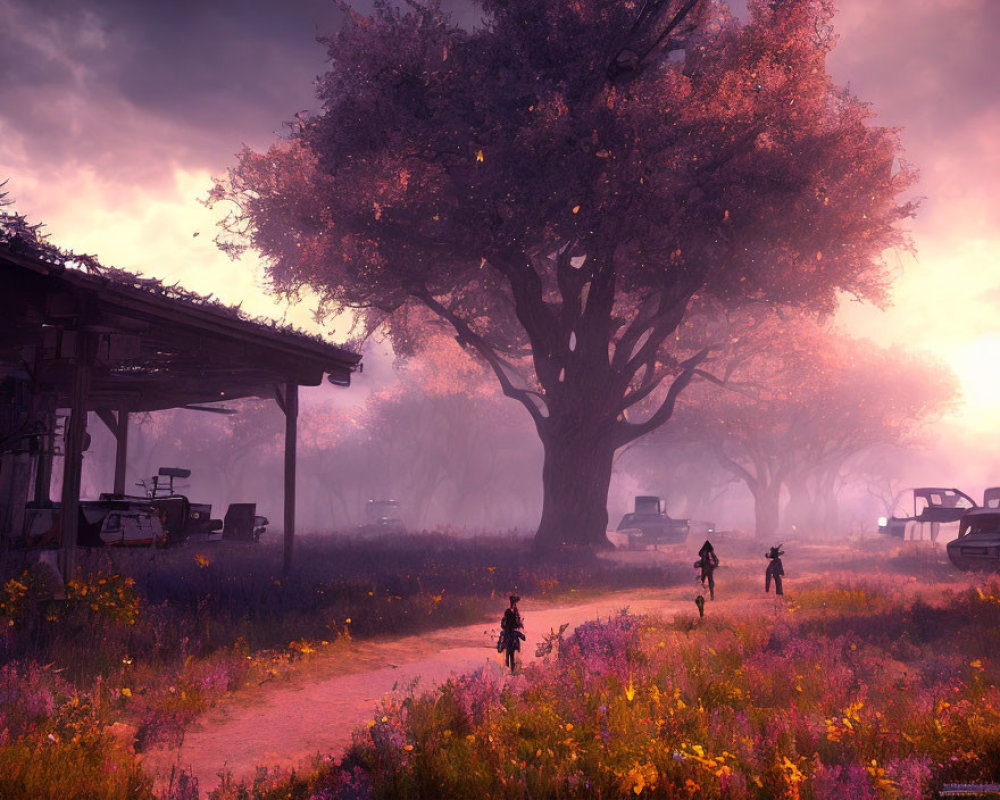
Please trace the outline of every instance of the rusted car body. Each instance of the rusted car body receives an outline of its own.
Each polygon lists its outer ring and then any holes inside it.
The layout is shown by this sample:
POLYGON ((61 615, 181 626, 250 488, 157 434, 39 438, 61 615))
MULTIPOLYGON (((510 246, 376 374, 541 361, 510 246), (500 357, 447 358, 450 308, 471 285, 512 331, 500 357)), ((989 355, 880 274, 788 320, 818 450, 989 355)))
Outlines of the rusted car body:
POLYGON ((365 520, 359 527, 358 532, 366 536, 375 536, 383 534, 406 534, 406 525, 401 518, 401 501, 393 499, 368 499, 364 511, 365 520))
POLYGON ((686 541, 692 528, 709 534, 714 533, 714 525, 710 523, 693 523, 687 519, 673 519, 666 514, 663 503, 658 496, 636 496, 634 500, 634 510, 624 515, 616 529, 613 541, 629 549, 636 549, 681 543, 686 541))
POLYGON ((978 507, 975 501, 965 493, 955 488, 919 487, 912 490, 913 501, 912 514, 907 511, 887 518, 883 517, 878 520, 878 533, 906 540, 927 540, 937 543, 943 532, 947 535, 958 530, 958 522, 966 513, 978 507))
POLYGON ((993 487, 985 490, 983 506, 969 511, 961 518, 957 537, 947 543, 948 557, 953 564, 963 570, 1000 570, 1000 487, 993 487))

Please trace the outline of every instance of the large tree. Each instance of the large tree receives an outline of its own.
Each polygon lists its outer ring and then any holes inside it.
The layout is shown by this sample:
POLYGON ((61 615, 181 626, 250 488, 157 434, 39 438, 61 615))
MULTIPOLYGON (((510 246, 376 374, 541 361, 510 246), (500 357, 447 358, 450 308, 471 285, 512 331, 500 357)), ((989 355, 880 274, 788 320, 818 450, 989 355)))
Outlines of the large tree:
POLYGON ((870 109, 833 83, 824 66, 833 38, 828 0, 750 1, 746 24, 710 0, 483 0, 483 21, 473 32, 455 26, 436 4, 410 0, 405 14, 381 1, 370 18, 349 10, 343 31, 329 41, 329 70, 318 82, 323 113, 297 119, 288 137, 261 154, 247 149, 211 195, 235 201, 227 247, 253 246, 267 258, 274 287, 287 293, 311 285, 331 306, 355 308, 368 329, 384 323, 404 341, 411 309, 422 305, 452 327, 461 344, 489 364, 505 392, 529 412, 544 446, 544 504, 535 542, 541 545, 604 543, 607 521, 606 500, 615 450, 664 424, 704 354, 678 351, 674 335, 694 295, 712 296, 729 305, 765 300, 830 311, 840 291, 879 301, 887 279, 880 254, 901 241, 896 225, 913 207, 896 199, 914 176, 900 159, 896 132, 870 124, 870 109), (659 402, 645 417, 633 413, 650 396, 659 402))

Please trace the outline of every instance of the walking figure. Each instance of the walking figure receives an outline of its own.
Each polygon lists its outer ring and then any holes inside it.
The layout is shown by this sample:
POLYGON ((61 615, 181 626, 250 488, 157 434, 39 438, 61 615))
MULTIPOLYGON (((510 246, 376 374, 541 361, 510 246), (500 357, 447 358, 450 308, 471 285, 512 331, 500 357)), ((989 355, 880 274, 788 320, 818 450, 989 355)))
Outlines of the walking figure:
POLYGON ((505 611, 501 623, 501 631, 498 643, 498 651, 505 652, 505 666, 509 666, 512 674, 515 670, 515 662, 516 654, 520 649, 520 642, 526 638, 522 632, 523 622, 516 605, 520 598, 516 595, 510 595, 510 606, 505 611))
POLYGON ((782 562, 780 557, 783 553, 780 544, 771 548, 766 556, 770 561, 765 573, 765 591, 769 593, 772 577, 775 585, 775 593, 779 596, 783 596, 782 583, 782 577, 784 574, 782 562))
POLYGON ((700 581, 703 588, 707 585, 709 592, 710 599, 714 601, 714 572, 719 564, 719 560, 710 541, 706 540, 699 552, 699 560, 693 564, 694 566, 701 569, 700 581))

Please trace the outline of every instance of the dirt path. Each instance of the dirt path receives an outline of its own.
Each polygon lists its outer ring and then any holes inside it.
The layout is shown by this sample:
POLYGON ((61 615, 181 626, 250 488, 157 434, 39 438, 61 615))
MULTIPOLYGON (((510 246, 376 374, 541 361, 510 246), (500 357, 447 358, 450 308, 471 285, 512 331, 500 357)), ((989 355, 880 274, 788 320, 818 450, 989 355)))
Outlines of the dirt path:
MULTIPOLYGON (((143 755, 143 763, 160 785, 169 777, 172 767, 191 771, 198 780, 203 795, 220 785, 219 773, 225 770, 240 778, 253 776, 257 765, 291 767, 318 753, 339 753, 349 744, 352 731, 372 717, 377 703, 396 688, 429 689, 450 677, 486 666, 501 671, 504 657, 495 651, 498 622, 442 630, 425 635, 388 641, 355 643, 337 655, 316 657, 292 683, 270 684, 239 691, 204 716, 188 733, 178 749, 152 751, 143 755)), ((578 604, 551 606, 526 600, 519 605, 525 621, 526 640, 521 654, 526 662, 533 660, 537 643, 551 630, 569 622, 571 630, 585 621, 617 613, 627 605, 633 613, 654 613, 672 616, 679 611, 695 615, 691 589, 675 587, 667 590, 611 593, 578 604)))

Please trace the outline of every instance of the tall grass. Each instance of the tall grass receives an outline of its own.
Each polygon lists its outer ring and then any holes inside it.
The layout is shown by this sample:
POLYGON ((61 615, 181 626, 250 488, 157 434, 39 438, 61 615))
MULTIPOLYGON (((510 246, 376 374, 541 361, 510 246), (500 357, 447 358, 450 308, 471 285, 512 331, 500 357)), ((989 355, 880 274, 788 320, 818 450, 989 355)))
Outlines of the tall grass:
MULTIPOLYGON (((814 592, 775 619, 772 615, 665 620, 623 614, 606 621, 588 623, 558 643, 550 660, 512 678, 485 670, 453 680, 425 695, 391 697, 356 738, 342 762, 321 767, 311 775, 308 798, 345 796, 361 783, 373 798, 731 798, 825 800, 840 798, 929 798, 947 782, 993 782, 1000 773, 1000 586, 994 583, 947 594, 932 604, 902 593, 857 585, 832 585, 814 592)), ((232 784, 212 795, 217 800, 241 797, 232 784)))
MULTIPOLYGON (((189 723, 222 695, 242 685, 287 675, 296 662, 320 649, 357 638, 407 634, 479 620, 511 591, 556 597, 562 594, 665 582, 662 569, 622 566, 585 554, 565 554, 555 560, 537 560, 526 540, 503 536, 468 539, 426 534, 362 543, 335 537, 303 537, 297 544, 298 571, 289 579, 282 576, 280 546, 205 548, 199 550, 81 553, 81 573, 64 591, 42 567, 7 562, 0 585, 0 798, 77 797, 65 787, 77 784, 81 797, 134 798, 149 796, 149 784, 135 765, 135 752, 159 745, 177 745, 189 723)), ((191 792, 190 782, 180 781, 170 790, 178 800, 191 792)))

